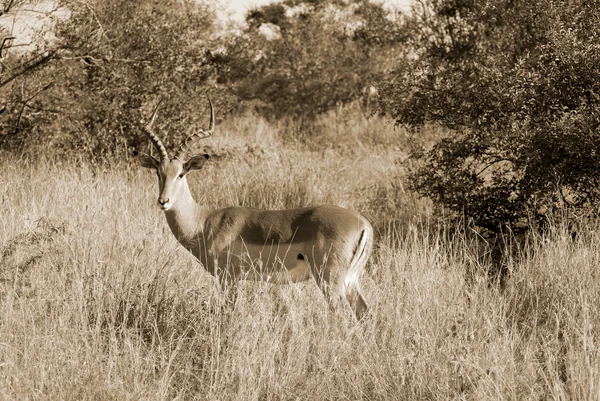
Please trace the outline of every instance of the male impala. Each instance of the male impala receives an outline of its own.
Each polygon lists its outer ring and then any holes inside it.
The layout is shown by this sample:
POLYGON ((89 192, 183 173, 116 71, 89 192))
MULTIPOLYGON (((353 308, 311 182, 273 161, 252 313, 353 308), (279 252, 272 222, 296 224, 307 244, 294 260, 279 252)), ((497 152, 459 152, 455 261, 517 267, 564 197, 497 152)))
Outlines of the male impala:
POLYGON ((158 107, 154 109, 149 123, 144 126, 144 131, 159 152, 159 159, 139 153, 142 167, 156 169, 159 180, 159 193, 158 202, 176 239, 199 260, 206 270, 222 282, 236 279, 263 280, 272 283, 288 283, 308 280, 312 274, 327 300, 331 301, 331 291, 347 300, 359 320, 367 310, 367 304, 360 290, 359 281, 372 248, 373 230, 367 219, 355 212, 336 206, 322 206, 283 210, 263 210, 245 207, 231 207, 215 210, 208 210, 197 204, 192 197, 186 178, 187 172, 200 169, 209 158, 205 153, 187 158, 188 149, 195 141, 212 135, 214 128, 214 112, 210 101, 210 122, 208 130, 202 130, 184 140, 174 157, 170 158, 164 145, 151 129, 158 107))

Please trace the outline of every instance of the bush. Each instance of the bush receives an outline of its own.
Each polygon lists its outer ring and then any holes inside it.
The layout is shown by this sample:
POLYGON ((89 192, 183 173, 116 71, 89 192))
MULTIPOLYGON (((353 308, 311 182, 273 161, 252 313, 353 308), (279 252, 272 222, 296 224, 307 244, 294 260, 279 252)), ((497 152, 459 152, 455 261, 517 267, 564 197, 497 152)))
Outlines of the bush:
POLYGON ((191 0, 96 1, 84 3, 66 0, 59 5, 69 11, 69 17, 58 22, 53 32, 55 37, 50 44, 54 58, 33 74, 24 75, 10 83, 12 97, 6 99, 7 111, 1 118, 12 128, 11 137, 6 137, 2 147, 17 150, 33 147, 40 151, 61 148, 67 153, 83 154, 96 159, 108 159, 115 154, 124 155, 129 147, 146 143, 140 128, 140 121, 149 116, 152 107, 161 96, 164 100, 156 126, 159 131, 168 126, 170 135, 163 138, 167 145, 180 140, 193 128, 206 126, 208 111, 207 94, 211 94, 214 102, 219 104, 220 96, 214 94, 214 68, 205 55, 212 44, 210 37, 213 32, 214 14, 205 4, 191 0), (38 87, 52 83, 24 108, 22 99, 38 87), (19 95, 19 87, 26 87, 25 96, 19 95))
POLYGON ((403 41, 405 36, 401 19, 392 22, 382 5, 363 0, 351 2, 287 0, 281 3, 268 5, 251 10, 246 17, 248 27, 241 34, 230 37, 225 54, 218 57, 220 82, 231 87, 241 99, 255 101, 262 115, 270 117, 299 116, 311 119, 318 114, 362 98, 369 86, 381 78, 384 70, 393 63, 395 46, 403 41))
POLYGON ((600 30, 597 1, 568 2, 559 0, 523 2, 481 0, 465 1, 426 0, 422 9, 416 9, 411 22, 413 56, 389 76, 381 93, 381 111, 394 117, 397 123, 414 127, 429 123, 451 128, 454 132, 428 149, 413 154, 422 163, 412 174, 413 188, 434 200, 438 205, 473 218, 475 223, 491 232, 498 232, 507 226, 518 230, 559 209, 580 209, 593 204, 600 196, 598 184, 600 177, 600 69, 600 45, 594 33, 600 30))

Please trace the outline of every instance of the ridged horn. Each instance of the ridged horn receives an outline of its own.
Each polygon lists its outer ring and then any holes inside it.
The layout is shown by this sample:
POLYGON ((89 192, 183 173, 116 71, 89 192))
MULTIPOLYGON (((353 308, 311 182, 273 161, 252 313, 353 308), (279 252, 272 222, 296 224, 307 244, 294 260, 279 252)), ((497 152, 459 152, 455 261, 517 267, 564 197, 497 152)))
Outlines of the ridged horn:
POLYGON ((157 114, 159 106, 162 102, 162 99, 160 99, 156 106, 155 106, 148 124, 144 125, 143 130, 144 132, 149 138, 159 151, 160 156, 160 160, 170 160, 166 149, 164 145, 157 135, 153 132, 151 128, 153 124, 157 114))
POLYGON ((193 143, 194 143, 198 140, 203 139, 209 137, 213 135, 214 127, 214 110, 212 102, 209 96, 208 100, 210 107, 210 118, 209 127, 207 130, 201 129, 200 132, 189 135, 181 144, 175 158, 181 161, 185 161, 186 154, 193 143))

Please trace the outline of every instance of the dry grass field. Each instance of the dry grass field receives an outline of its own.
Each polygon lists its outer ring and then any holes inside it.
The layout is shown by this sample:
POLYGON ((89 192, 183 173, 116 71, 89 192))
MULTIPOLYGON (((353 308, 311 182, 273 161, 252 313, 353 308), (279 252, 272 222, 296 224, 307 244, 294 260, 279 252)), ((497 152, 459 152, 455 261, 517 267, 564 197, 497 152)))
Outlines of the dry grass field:
POLYGON ((203 169, 188 176, 196 200, 210 209, 234 204, 274 209, 331 203, 357 210, 371 220, 376 230, 376 243, 362 286, 371 307, 368 317, 357 324, 342 311, 332 314, 313 281, 287 287, 248 282, 241 286, 234 309, 221 308, 222 297, 213 278, 176 242, 156 204, 157 186, 155 175, 127 160, 109 169, 46 158, 43 162, 4 156, 0 164, 0 399, 13 400, 583 400, 600 399, 600 269, 600 234, 588 223, 574 240, 558 223, 544 235, 533 235, 508 263, 511 274, 501 288, 488 278, 486 260, 477 256, 478 246, 464 234, 442 235, 427 223, 429 204, 405 190, 406 154, 413 138, 375 118, 368 120, 339 111, 319 120, 316 133, 307 139, 285 133, 289 127, 272 125, 252 116, 219 123, 214 137, 203 142, 213 157, 203 169))

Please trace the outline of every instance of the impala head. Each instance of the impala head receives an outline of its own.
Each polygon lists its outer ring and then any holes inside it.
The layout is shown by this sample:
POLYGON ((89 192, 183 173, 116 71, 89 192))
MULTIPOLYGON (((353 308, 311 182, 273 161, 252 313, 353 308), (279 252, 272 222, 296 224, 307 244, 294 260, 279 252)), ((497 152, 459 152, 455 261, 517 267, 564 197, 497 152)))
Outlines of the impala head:
POLYGON ((151 128, 157 113, 160 102, 155 108, 153 112, 149 123, 144 126, 144 132, 152 142, 160 154, 158 159, 152 156, 139 152, 139 158, 142 166, 148 168, 155 169, 159 180, 159 192, 158 203, 162 210, 168 210, 189 192, 185 175, 190 171, 201 169, 205 162, 209 159, 209 155, 205 154, 195 155, 188 158, 187 154, 192 144, 198 140, 209 137, 213 134, 214 126, 214 112, 212 103, 209 98, 210 108, 210 121, 208 130, 201 129, 200 132, 192 134, 183 141, 175 153, 175 157, 171 158, 162 142, 151 128))

